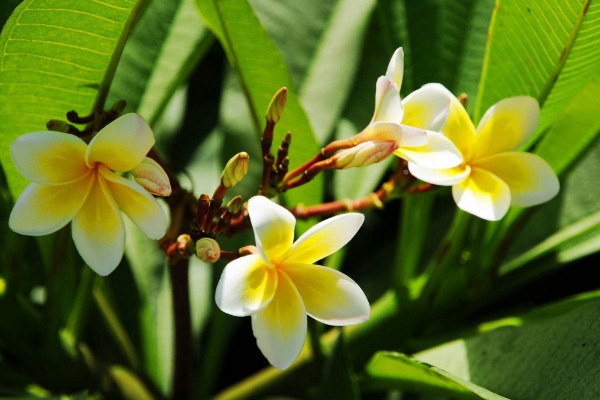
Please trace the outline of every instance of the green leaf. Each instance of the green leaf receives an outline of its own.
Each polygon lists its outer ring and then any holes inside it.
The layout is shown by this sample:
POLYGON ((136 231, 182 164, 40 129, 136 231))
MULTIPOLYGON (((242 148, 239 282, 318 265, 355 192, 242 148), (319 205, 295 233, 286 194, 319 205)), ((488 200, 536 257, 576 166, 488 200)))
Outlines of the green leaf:
POLYGON ((65 0, 25 0, 14 12, 6 24, 0 36, 0 119, 0 160, 4 168, 11 191, 16 197, 28 183, 13 166, 8 145, 19 135, 28 132, 45 130, 45 123, 51 119, 64 119, 66 112, 73 109, 83 115, 103 106, 114 73, 125 42, 144 1, 69 2, 65 0))
POLYGON ((594 399, 600 389, 597 372, 598 333, 600 329, 600 322, 598 318, 599 292, 593 292, 545 307, 530 313, 485 324, 480 327, 482 333, 448 343, 414 355, 417 359, 437 366, 462 378, 514 399, 594 399))
MULTIPOLYGON (((408 80, 410 85, 409 90, 414 90, 429 82, 440 82, 454 92, 466 92, 470 97, 470 104, 474 103, 485 50, 487 31, 494 3, 488 0, 469 0, 457 2, 452 0, 428 0, 424 3, 404 1, 404 19, 407 41, 400 41, 407 47, 406 62, 410 63, 408 80)), ((397 25, 402 24, 400 20, 390 22, 399 31, 397 25)))
POLYGON ((485 110, 501 99, 512 96, 525 95, 535 96, 543 107, 539 133, 550 126, 563 107, 579 93, 589 79, 600 71, 600 53, 595 45, 600 38, 600 24, 598 24, 600 3, 590 0, 570 0, 562 2, 560 6, 549 2, 510 0, 498 1, 489 36, 489 41, 475 114, 475 120, 479 119, 485 110))
POLYGON ((506 400, 506 398, 496 394, 434 366, 419 361, 401 353, 382 351, 375 354, 366 367, 366 372, 369 378, 365 382, 365 386, 370 388, 391 389, 449 397, 455 399, 471 399, 506 400))
POLYGON ((139 112, 153 127, 169 100, 186 79, 213 41, 212 36, 197 14, 193 0, 158 1, 152 0, 148 4, 140 19, 136 24, 124 49, 109 96, 108 105, 124 98, 127 102, 127 110, 139 112))
POLYGON ((344 334, 340 333, 335 345, 332 353, 325 364, 323 380, 319 392, 317 396, 317 400, 341 399, 356 400, 360 399, 360 392, 348 358, 347 349, 344 342, 344 334))
POLYGON ((318 139, 322 144, 329 136, 343 110, 346 100, 349 94, 360 63, 362 45, 375 4, 374 0, 338 0, 326 29, 323 33, 318 47, 306 72, 306 76, 300 90, 300 100, 305 107, 315 130, 318 139))
POLYGON ((154 398, 150 392, 138 377, 126 368, 117 365, 110 367, 108 371, 111 377, 115 382, 124 399, 127 400, 154 400, 154 398))
MULTIPOLYGON (((282 87, 288 87, 287 103, 282 118, 276 126, 273 144, 278 145, 287 131, 292 131, 292 145, 290 149, 290 170, 312 158, 320 150, 310 124, 293 88, 289 72, 283 58, 260 24, 246 0, 195 1, 205 23, 219 39, 241 79, 243 89, 251 108, 254 125, 258 138, 264 125, 264 116, 273 95, 282 87)), ((308 185, 291 191, 286 196, 293 204, 301 200, 307 204, 320 203, 322 196, 322 179, 319 175, 315 180, 308 185)))

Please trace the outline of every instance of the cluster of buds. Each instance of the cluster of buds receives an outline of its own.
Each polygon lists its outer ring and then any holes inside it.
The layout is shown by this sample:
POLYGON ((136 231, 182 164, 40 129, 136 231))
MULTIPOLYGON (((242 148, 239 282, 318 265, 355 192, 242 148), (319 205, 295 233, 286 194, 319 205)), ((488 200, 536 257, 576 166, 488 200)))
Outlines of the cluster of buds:
POLYGON ((288 172, 289 162, 288 154, 291 141, 291 132, 286 134, 277 152, 277 157, 271 154, 271 148, 273 140, 273 134, 275 126, 280 119, 287 100, 287 90, 284 86, 275 94, 270 103, 265 116, 266 120, 265 128, 262 135, 261 146, 263 161, 263 171, 259 194, 267 194, 270 188, 277 188, 288 172))
POLYGON ((220 258, 221 250, 214 237, 222 233, 230 224, 232 220, 240 217, 243 210, 242 196, 235 196, 223 207, 223 202, 228 190, 238 184, 248 172, 249 160, 249 155, 242 151, 230 159, 223 170, 220 181, 212 196, 204 194, 199 197, 195 220, 191 229, 190 239, 192 243, 192 248, 186 248, 186 256, 196 255, 201 260, 208 263, 216 262, 220 258))

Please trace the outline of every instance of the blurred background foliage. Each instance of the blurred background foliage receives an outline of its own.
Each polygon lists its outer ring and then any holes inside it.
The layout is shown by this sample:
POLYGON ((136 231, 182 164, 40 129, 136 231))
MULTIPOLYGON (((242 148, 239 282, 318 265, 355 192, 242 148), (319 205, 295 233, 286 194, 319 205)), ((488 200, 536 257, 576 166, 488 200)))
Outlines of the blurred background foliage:
MULTIPOLYGON (((261 172, 259 140, 264 113, 272 95, 282 86, 289 87, 288 103, 274 142, 292 130, 292 167, 310 159, 327 141, 356 134, 369 122, 373 109, 375 83, 396 47, 403 46, 406 54, 402 96, 429 82, 440 82, 456 94, 468 94, 467 108, 476 122, 490 105, 508 96, 529 95, 539 100, 542 110, 540 127, 527 147, 544 157, 561 177, 561 194, 546 205, 527 210, 513 209, 501 222, 489 223, 457 214, 448 189, 392 200, 384 209, 368 211, 365 225, 345 251, 325 262, 343 270, 362 286, 374 307, 370 322, 341 330, 321 327, 323 356, 313 360, 307 347, 296 365, 282 373, 269 368, 256 347, 248 319, 235 319, 214 308, 213 290, 225 262, 209 266, 192 258, 190 272, 194 357, 193 398, 350 399, 592 399, 600 390, 600 295, 594 269, 600 247, 600 148, 596 139, 600 130, 600 0, 421 0, 159 0, 133 1, 1 0, 0 7, 0 157, 2 164, 0 250, 0 397, 5 398, 91 398, 164 399, 172 394, 174 345, 171 288, 163 253, 134 227, 128 225, 126 258, 109 278, 95 277, 75 252, 68 227, 46 238, 21 237, 8 230, 7 221, 13 202, 27 182, 16 173, 8 155, 8 144, 22 133, 44 129, 45 122, 75 108, 81 114, 125 98, 128 110, 142 114, 155 129, 158 149, 185 185, 197 195, 214 191, 225 161, 241 150, 251 154, 250 174, 233 191, 247 198, 256 193, 261 172), (442 263, 439 256, 441 245, 451 250, 442 263)), ((285 196, 287 204, 361 197, 376 189, 389 171, 389 162, 328 174, 285 196)), ((226 250, 253 243, 248 233, 219 241, 226 250)))

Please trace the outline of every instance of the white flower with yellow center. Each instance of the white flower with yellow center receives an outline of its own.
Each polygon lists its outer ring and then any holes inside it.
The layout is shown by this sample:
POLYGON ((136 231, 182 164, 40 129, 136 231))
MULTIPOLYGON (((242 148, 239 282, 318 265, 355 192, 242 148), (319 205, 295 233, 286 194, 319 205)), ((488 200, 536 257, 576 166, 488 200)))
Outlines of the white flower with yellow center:
POLYGON ((70 134, 51 131, 28 133, 16 139, 11 145, 11 154, 16 167, 23 176, 32 181, 21 194, 10 215, 9 228, 20 234, 36 236, 53 233, 72 221, 72 236, 77 249, 85 262, 100 275, 107 275, 117 267, 124 253, 125 231, 120 209, 150 238, 159 239, 166 233, 167 218, 160 205, 144 187, 149 187, 157 195, 169 195, 171 190, 168 178, 160 166, 145 156, 154 144, 154 136, 149 126, 138 114, 127 114, 114 121, 97 133, 88 145, 82 139, 70 134), (130 171, 136 176, 136 167, 142 186, 115 173, 130 171))
POLYGON ((449 116, 450 98, 441 84, 428 84, 410 94, 402 101, 399 93, 402 84, 404 55, 401 47, 394 52, 387 69, 386 74, 377 80, 375 110, 371 123, 360 133, 356 137, 360 143, 371 141, 394 141, 399 145, 394 154, 402 158, 430 168, 448 168, 458 166, 462 161, 461 154, 453 143, 439 132, 449 116))
POLYGON ((501 219, 506 213, 511 205, 525 207, 536 205, 548 201, 559 192, 559 182, 551 167, 539 156, 529 153, 517 151, 530 137, 538 126, 540 111, 537 101, 533 97, 523 96, 504 99, 488 109, 476 129, 461 103, 448 91, 452 100, 449 118, 442 132, 453 141, 462 154, 464 161, 459 166, 448 169, 435 169, 409 162, 409 170, 417 178, 436 185, 451 185, 454 199, 460 209, 484 219, 494 221, 501 219))
POLYGON ((288 210, 259 195, 249 200, 248 210, 254 232, 258 253, 239 258, 229 263, 225 268, 216 289, 216 303, 222 311, 235 316, 252 316, 252 327, 259 348, 272 365, 280 369, 285 369, 296 359, 305 341, 307 325, 307 314, 319 321, 336 326, 356 324, 368 320, 371 308, 366 297, 358 285, 344 274, 333 269, 312 264, 343 247, 355 234, 363 223, 364 215, 352 213, 332 217, 314 226, 293 243, 295 218, 288 210))

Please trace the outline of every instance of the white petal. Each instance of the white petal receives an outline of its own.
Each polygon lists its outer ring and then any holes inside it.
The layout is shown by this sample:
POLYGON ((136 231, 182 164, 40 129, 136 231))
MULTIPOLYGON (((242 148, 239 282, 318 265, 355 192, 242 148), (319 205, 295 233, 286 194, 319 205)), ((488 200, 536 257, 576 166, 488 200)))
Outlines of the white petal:
POLYGON ((89 167, 93 167, 95 163, 99 162, 107 166, 114 171, 121 172, 129 171, 140 164, 155 142, 154 136, 152 130, 143 118, 136 114, 131 113, 122 116, 112 122, 97 133, 89 144, 86 155, 86 161, 89 167))
POLYGON ((376 89, 376 95, 375 110, 371 122, 379 121, 384 122, 392 122, 398 124, 402 123, 403 115, 403 109, 398 88, 395 83, 384 76, 382 76, 377 80, 376 89))
POLYGON ((558 193, 560 185, 557 176, 549 165, 540 157, 534 154, 521 152, 507 152, 489 157, 477 163, 477 166, 487 170, 500 178, 509 186, 511 195, 511 205, 526 207, 535 205, 546 202, 552 198, 558 193))
POLYGON ((216 304, 222 311, 235 316, 245 316, 253 314, 267 306, 272 299, 277 287, 277 274, 274 268, 267 267, 259 255, 254 254, 239 258, 230 262, 224 269, 217 286, 215 296, 216 304))
POLYGON ((46 185, 67 184, 81 179, 91 172, 85 162, 85 154, 87 146, 83 140, 71 134, 49 131, 24 134, 11 143, 10 148, 13 161, 17 169, 24 177, 33 182, 46 185))
POLYGON ((100 166, 99 171, 102 177, 106 179, 108 189, 120 209, 149 237, 157 240, 161 238, 165 235, 167 228, 167 218, 163 209, 154 197, 138 184, 122 177, 114 173, 104 166, 100 166))
POLYGON ((248 211, 251 223, 254 231, 256 244, 260 255, 267 264, 271 264, 274 259, 284 254, 291 248, 294 236, 295 218, 289 211, 266 198, 262 196, 255 196, 250 199, 248 203, 248 211))
POLYGON ((459 208, 467 212, 487 220, 496 221, 504 217, 509 208, 511 201, 509 186, 499 178, 493 174, 480 168, 472 168, 470 176, 465 180, 459 184, 453 186, 452 191, 454 199, 459 208))
POLYGON ((353 280, 344 274, 331 268, 321 266, 304 264, 290 264, 286 263, 284 269, 299 292, 308 314, 317 320, 330 325, 341 326, 356 324, 368 320, 370 315, 370 305, 363 291, 353 280))
POLYGON ((428 84, 413 92, 403 99, 402 104, 404 108, 404 115, 403 124, 432 131, 441 131, 449 116, 450 112, 450 103, 451 99, 447 90, 442 84, 433 83, 428 84))
POLYGON ((85 262, 98 274, 104 276, 112 272, 119 264, 124 251, 125 235, 124 226, 120 212, 108 189, 104 179, 99 175, 85 203, 73 220, 72 227, 72 235, 77 249, 85 262))
POLYGON ((14 206, 9 219, 9 227, 14 231, 21 234, 34 236, 45 235, 56 231, 68 224, 79 211, 86 200, 95 179, 94 174, 90 174, 85 178, 70 184, 51 186, 32 183, 26 187, 14 206))
POLYGON ((375 122, 370 124, 360 133, 356 137, 358 143, 363 143, 369 141, 395 141, 399 146, 406 147, 411 147, 422 146, 428 143, 429 140, 425 130, 405 125, 387 122, 375 122))
POLYGON ((262 310, 252 316, 252 328, 259 348, 270 363, 275 367, 282 370, 290 366, 297 357, 302 349, 306 338, 307 320, 305 309, 299 294, 289 277, 279 269, 277 290, 271 302, 262 310))
POLYGON ((364 221, 364 215, 356 213, 349 213, 332 217, 321 222, 311 228, 306 232, 293 244, 292 249, 287 258, 285 263, 302 263, 311 264, 335 252, 348 243, 356 234, 364 221))
POLYGON ((395 154, 402 158, 419 165, 429 168, 445 169, 455 167, 462 163, 463 159, 461 153, 451 141, 445 136, 439 132, 427 131, 429 141, 426 145, 417 147, 401 147, 396 150, 395 154))
POLYGON ((403 77, 404 52, 402 47, 399 47, 394 53, 388 65, 386 73, 386 77, 392 81, 395 82, 399 89, 401 88, 403 77))
POLYGON ((484 157, 504 152, 516 150, 528 140, 538 126, 540 111, 537 100, 528 96, 521 96, 504 99, 488 109, 478 125, 473 154, 473 159, 478 160, 484 157))
POLYGON ((471 169, 468 165, 459 166, 447 169, 436 169, 424 167, 409 161, 408 167, 411 174, 415 177, 425 182, 437 185, 447 186, 451 186, 459 183, 466 179, 469 176, 471 169))

